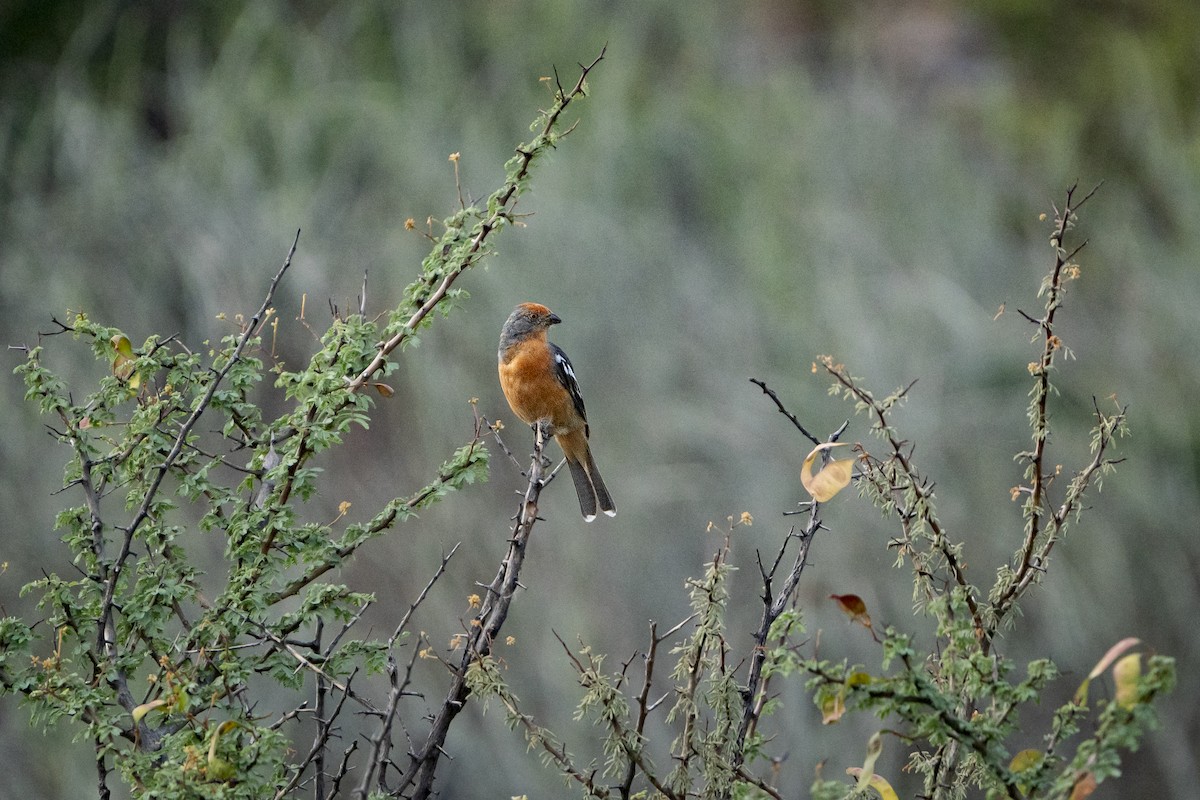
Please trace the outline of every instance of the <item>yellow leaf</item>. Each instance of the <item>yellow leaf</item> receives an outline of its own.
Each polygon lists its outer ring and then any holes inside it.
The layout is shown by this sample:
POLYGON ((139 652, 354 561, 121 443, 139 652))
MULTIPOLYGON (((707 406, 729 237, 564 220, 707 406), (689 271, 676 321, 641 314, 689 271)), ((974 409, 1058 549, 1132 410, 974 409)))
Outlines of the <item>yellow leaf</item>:
POLYGON ((380 395, 385 398, 391 398, 394 394, 394 389, 387 384, 379 382, 374 382, 371 384, 380 395))
POLYGON ((108 340, 116 351, 116 356, 113 360, 113 374, 116 379, 125 381, 136 390, 141 382, 133 371, 133 346, 127 336, 121 333, 108 340))
POLYGON ((113 375, 136 390, 140 385, 140 376, 133 372, 135 357, 130 340, 124 334, 116 334, 111 338, 110 342, 116 351, 116 355, 112 364, 113 375))
POLYGON ((1018 786, 1024 794, 1028 794, 1028 786, 1020 780, 1020 776, 1025 772, 1036 769, 1042 762, 1044 757, 1041 751, 1034 749, 1027 749, 1019 752, 1010 760, 1009 768, 1018 778, 1018 786))
POLYGON ((134 356, 130 340, 125 335, 118 333, 112 337, 110 341, 117 353, 124 356, 128 359, 132 359, 134 356))
POLYGON ((214 731, 210 743, 207 759, 211 769, 212 765, 216 762, 220 762, 216 754, 219 741, 222 734, 241 725, 235 720, 226 720, 219 725, 214 731))
POLYGON ((806 457, 802 465, 801 478, 802 485, 817 502, 825 502, 833 497, 850 482, 855 459, 851 459, 832 461, 827 464, 814 476, 812 472, 813 462, 818 454, 833 447, 846 446, 846 443, 824 443, 814 448, 806 457))
MULTIPOLYGON (((898 795, 887 780, 876 774, 871 774, 868 778, 867 784, 878 793, 883 800, 899 800, 898 795)), ((847 774, 857 778, 861 776, 862 769, 857 767, 851 767, 846 770, 847 774)))
POLYGON ((1114 664, 1112 672, 1116 690, 1115 699, 1122 708, 1129 709, 1138 703, 1137 683, 1141 673, 1140 653, 1133 653, 1123 657, 1114 664))
POLYGON ((232 780, 236 775, 236 769, 234 765, 223 759, 214 757, 210 757, 208 761, 207 768, 205 774, 209 781, 226 782, 232 780))
POLYGON ((140 722, 142 718, 152 710, 163 706, 167 704, 167 699, 159 698, 150 702, 135 707, 131 712, 132 719, 135 723, 140 722))
POLYGON ((1118 658, 1130 648, 1140 643, 1140 640, 1134 637, 1127 637, 1112 646, 1096 664, 1077 690, 1072 701, 1077 705, 1083 706, 1087 704, 1090 681, 1100 675, 1118 658))
POLYGON ((1021 751, 1014 756, 1010 763, 1009 768, 1012 772, 1017 773, 1023 772, 1034 768, 1041 763, 1043 756, 1041 751, 1034 749, 1027 749, 1021 751))
POLYGON ((848 676, 845 682, 845 686, 850 687, 869 684, 873 680, 869 673, 858 671, 848 676))

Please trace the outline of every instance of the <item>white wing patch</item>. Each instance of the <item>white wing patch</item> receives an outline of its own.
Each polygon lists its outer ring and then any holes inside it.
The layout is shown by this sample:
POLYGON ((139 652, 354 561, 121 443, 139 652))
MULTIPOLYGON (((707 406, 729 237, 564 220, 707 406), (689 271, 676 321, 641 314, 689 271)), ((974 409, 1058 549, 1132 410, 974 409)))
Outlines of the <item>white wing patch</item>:
POLYGON ((572 364, 563 350, 555 344, 550 343, 559 380, 570 393, 573 403, 581 418, 586 422, 586 410, 575 372, 572 364))

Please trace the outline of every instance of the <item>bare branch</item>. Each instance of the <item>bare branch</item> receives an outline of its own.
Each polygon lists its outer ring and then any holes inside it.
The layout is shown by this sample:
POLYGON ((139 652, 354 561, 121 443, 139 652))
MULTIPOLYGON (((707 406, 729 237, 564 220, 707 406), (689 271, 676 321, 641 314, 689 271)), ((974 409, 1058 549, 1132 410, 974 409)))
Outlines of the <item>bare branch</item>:
MULTIPOLYGON (((378 352, 366 368, 348 383, 347 390, 352 393, 362 388, 386 363, 388 355, 414 334, 420 324, 445 298, 458 277, 474 265, 482 253, 484 244, 492 231, 511 215, 518 197, 519 186, 528 175, 538 150, 518 148, 517 152, 522 162, 512 179, 496 199, 494 209, 478 224, 475 234, 460 261, 447 271, 436 288, 391 338, 380 344, 378 352)), ((555 104, 546 117, 541 137, 550 135, 558 124, 562 113, 575 98, 585 93, 586 78, 605 56, 606 47, 590 65, 582 66, 580 76, 574 88, 568 93, 559 93, 555 104)))
MULTIPOLYGON (((507 553, 490 585, 470 626, 471 633, 459 663, 453 672, 451 684, 439 711, 434 716, 430 732, 421 748, 409 756, 410 762, 394 791, 398 793, 412 787, 415 800, 425 800, 431 795, 436 770, 450 725, 465 706, 469 693, 466 681, 467 670, 472 663, 489 655, 506 619, 517 588, 529 538, 538 519, 538 505, 542 487, 544 440, 538 435, 531 460, 528 483, 514 522, 507 553)), ((360 784, 358 796, 363 797, 370 782, 367 775, 360 784)), ((368 765, 368 773, 376 767, 368 765)))
POLYGON ((810 433, 805 429, 796 416, 786 409, 776 393, 766 385, 764 381, 754 378, 749 378, 750 382, 760 387, 764 393, 768 395, 774 402, 780 412, 786 416, 801 433, 804 436, 815 446, 821 443, 810 433))

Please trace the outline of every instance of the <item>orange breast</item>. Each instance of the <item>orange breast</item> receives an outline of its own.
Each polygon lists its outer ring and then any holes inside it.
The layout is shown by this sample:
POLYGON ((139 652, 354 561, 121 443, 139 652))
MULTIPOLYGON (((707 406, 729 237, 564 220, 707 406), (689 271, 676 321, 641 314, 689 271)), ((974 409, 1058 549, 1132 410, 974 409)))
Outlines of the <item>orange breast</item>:
POLYGON ((527 342, 517 346, 508 361, 499 363, 499 379, 504 394, 514 414, 525 423, 531 425, 542 419, 549 419, 556 431, 562 432, 583 426, 576 423, 574 409, 569 394, 557 379, 549 350, 543 345, 539 347, 536 342, 527 342))

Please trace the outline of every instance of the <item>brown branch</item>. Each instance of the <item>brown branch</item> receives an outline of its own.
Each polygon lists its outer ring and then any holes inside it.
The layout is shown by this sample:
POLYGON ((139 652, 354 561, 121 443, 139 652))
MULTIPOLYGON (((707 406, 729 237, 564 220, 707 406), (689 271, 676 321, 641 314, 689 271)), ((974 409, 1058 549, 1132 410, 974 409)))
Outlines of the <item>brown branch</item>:
MULTIPOLYGON (((864 459, 870 474, 874 474, 876 479, 888 486, 893 510, 900 520, 906 536, 909 536, 914 511, 903 503, 903 490, 911 491, 917 503, 928 506, 933 496, 933 488, 917 471, 905 451, 906 443, 895 438, 888 420, 889 410, 868 391, 859 386, 843 367, 827 362, 823 365, 829 373, 875 416, 877 429, 882 433, 891 450, 888 460, 898 466, 903 485, 899 484, 890 477, 879 460, 864 459)), ((919 518, 928 527, 934 548, 945 562, 953 581, 963 590, 966 601, 980 636, 984 636, 983 616, 974 589, 967 579, 963 567, 950 544, 942 525, 932 513, 926 513, 919 518)), ((897 397, 903 397, 916 381, 907 386, 897 397)), ((989 644, 985 641, 983 645, 986 651, 989 644)))
MULTIPOLYGON (((620 788, 622 797, 628 797, 633 778, 637 769, 641 770, 647 780, 660 795, 671 800, 684 800, 684 796, 675 791, 655 775, 642 750, 633 746, 630 733, 616 714, 605 713, 603 719, 619 743, 629 762, 625 781, 620 788)), ((646 681, 639 699, 639 719, 636 739, 640 739, 649 710, 646 704, 649 688, 649 677, 653 667, 653 655, 657 649, 657 645, 671 635, 656 637, 654 633, 655 625, 651 622, 651 648, 647 663, 646 681)), ((587 666, 573 653, 562 638, 555 631, 554 635, 563 648, 580 677, 582 685, 588 689, 595 687, 594 679, 586 676, 598 674, 598 665, 593 655, 589 654, 587 666)), ((679 630, 682 623, 671 631, 679 630)))
POLYGON ((97 787, 99 800, 110 800, 111 793, 107 785, 108 767, 107 768, 105 746, 98 735, 95 740, 96 762, 98 781, 97 787))
MULTIPOLYGON (((275 793, 275 800, 281 800, 299 785, 302 775, 310 764, 315 764, 315 781, 317 785, 315 796, 322 799, 327 796, 324 789, 324 754, 334 733, 334 722, 341 713, 349 693, 343 692, 337 704, 328 718, 324 717, 325 678, 318 676, 316 713, 317 731, 309 751, 301 762, 294 767, 294 774, 287 784, 275 793)), ((357 669, 348 678, 346 684, 349 685, 357 674, 357 669)))
MULTIPOLYGON (((755 728, 766 700, 766 688, 761 674, 767 658, 767 641, 771 629, 793 598, 807 561, 813 538, 822 525, 819 515, 819 504, 815 501, 808 504, 809 520, 803 531, 797 536, 793 528, 785 538, 770 569, 765 569, 759 559, 759 568, 763 583, 763 611, 759 627, 753 635, 754 645, 743 699, 743 711, 733 749, 732 767, 736 770, 741 768, 744 758, 745 741, 755 728), (773 579, 792 538, 798 539, 799 547, 790 570, 777 594, 773 592, 773 579)), ((828 438, 829 443, 837 441, 846 428, 845 423, 828 438)), ((783 413, 791 417, 772 392, 772 398, 783 413)), ((804 430, 797 421, 797 427, 804 430)))
MULTIPOLYGON (((745 741, 755 728, 766 700, 766 688, 761 674, 767 658, 767 641, 771 629, 793 598, 807 561, 810 547, 817 532, 823 527, 819 515, 819 504, 814 501, 808 504, 809 520, 803 531, 797 535, 793 527, 785 538, 769 570, 763 566, 760 553, 758 562, 763 584, 763 611, 759 626, 753 635, 754 646, 743 696, 743 712, 734 744, 731 767, 736 770, 741 770, 744 758, 745 741), (799 540, 799 547, 791 568, 777 594, 773 590, 774 578, 793 537, 799 540)), ((751 382, 759 386, 774 402, 779 411, 789 418, 803 435, 815 444, 820 444, 786 408, 775 393, 761 380, 750 378, 751 382)), ((847 421, 828 437, 827 442, 837 442, 848 426, 847 421)))
MULTIPOLYGON (((451 684, 438 712, 434 715, 431 728, 420 750, 409 755, 409 765, 392 791, 398 794, 412 786, 414 800, 427 800, 432 793, 436 770, 450 726, 467 702, 469 691, 466 680, 467 671, 472 663, 489 655, 509 612, 515 593, 529 538, 538 519, 538 503, 544 483, 542 479, 545 464, 543 453, 545 442, 539 428, 529 471, 528 483, 513 524, 508 551, 487 591, 480 608, 470 624, 473 634, 469 639, 459 663, 452 673, 451 684)), ((369 785, 370 772, 380 767, 373 758, 356 796, 365 798, 369 785)))
MULTIPOLYGON (((646 654, 643 675, 643 685, 637 699, 638 715, 635 728, 635 732, 639 739, 644 738, 644 730, 650 711, 649 698, 652 682, 653 673, 656 662, 658 646, 664 639, 657 636, 657 622, 650 621, 650 645, 646 654)), ((620 788, 620 794, 622 798, 629 798, 638 767, 637 760, 630 759, 627 768, 625 777, 620 788)))
POLYGON ((766 385, 765 381, 751 377, 748 381, 760 387, 764 393, 768 395, 774 402, 779 411, 787 417, 800 432, 804 436, 815 446, 821 444, 810 432, 805 429, 796 416, 786 409, 776 393, 766 385))
POLYGON ((1055 230, 1051 238, 1055 251, 1055 260, 1046 283, 1047 296, 1042 317, 1034 321, 1042 331, 1042 347, 1036 369, 1034 395, 1036 400, 1032 414, 1033 450, 1028 452, 1030 484, 1025 538, 1018 552, 1017 565, 1012 582, 991 605, 992 617, 987 632, 989 640, 1019 597, 1033 581, 1044 563, 1039 557, 1040 550, 1048 555, 1055 538, 1051 532, 1049 546, 1038 546, 1044 535, 1044 518, 1049 510, 1052 526, 1059 527, 1053 511, 1047 509, 1048 477, 1044 471, 1049 430, 1048 404, 1051 391, 1050 372, 1062 343, 1054 332, 1056 315, 1066 291, 1063 273, 1073 257, 1087 244, 1086 240, 1067 254, 1064 247, 1065 237, 1073 227, 1078 211, 1100 188, 1102 181, 1077 203, 1072 203, 1077 185, 1073 185, 1067 190, 1065 206, 1058 213, 1055 230))
MULTIPOLYGON (((1101 435, 1092 461, 1073 479, 1064 499, 1057 509, 1051 512, 1051 525, 1046 529, 1047 535, 1038 551, 1031 560, 1031 567, 1015 584, 1012 596, 1013 600, 1021 595, 1035 579, 1040 570, 1044 569, 1052 550, 1059 539, 1058 534, 1078 507, 1078 503, 1095 476, 1107 466, 1118 462, 1106 457, 1106 452, 1112 444, 1115 430, 1124 420, 1127 411, 1123 408, 1115 417, 1107 418, 1097 410, 1101 435)), ((1010 610, 1005 606, 1004 612, 1010 610)))
MULTIPOLYGON (((540 151, 536 147, 529 149, 517 148, 522 163, 498 198, 493 210, 479 225, 476 233, 461 260, 446 273, 435 290, 392 337, 379 345, 379 349, 367 367, 348 383, 347 390, 352 393, 357 391, 370 380, 373 375, 385 366, 388 355, 414 334, 419 324, 443 301, 454 282, 478 260, 488 235, 511 215, 516 203, 520 184, 528 177, 533 161, 540 151)), ((590 65, 581 65, 581 74, 573 89, 565 94, 559 89, 555 105, 547 115, 540 138, 548 137, 557 125, 562 113, 575 98, 585 93, 586 78, 605 56, 606 46, 590 65)))

